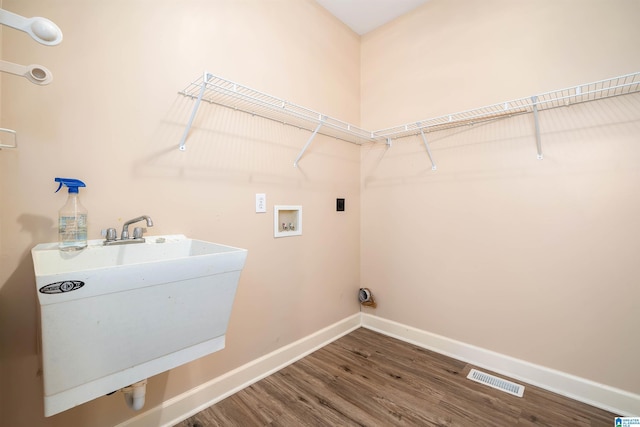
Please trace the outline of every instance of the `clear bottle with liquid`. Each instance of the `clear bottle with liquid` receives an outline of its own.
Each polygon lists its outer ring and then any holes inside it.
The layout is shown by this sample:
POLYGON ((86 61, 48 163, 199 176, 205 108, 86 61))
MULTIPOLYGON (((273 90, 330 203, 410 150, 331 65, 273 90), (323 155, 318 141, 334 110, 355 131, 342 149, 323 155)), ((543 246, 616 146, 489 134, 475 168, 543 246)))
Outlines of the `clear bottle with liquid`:
POLYGON ((61 183, 56 192, 60 190, 63 185, 68 187, 68 198, 66 203, 59 211, 59 220, 58 224, 59 238, 59 249, 62 251, 72 251, 84 249, 87 245, 87 211, 80 202, 79 197, 79 187, 87 187, 81 180, 66 178, 56 178, 55 181, 61 183))

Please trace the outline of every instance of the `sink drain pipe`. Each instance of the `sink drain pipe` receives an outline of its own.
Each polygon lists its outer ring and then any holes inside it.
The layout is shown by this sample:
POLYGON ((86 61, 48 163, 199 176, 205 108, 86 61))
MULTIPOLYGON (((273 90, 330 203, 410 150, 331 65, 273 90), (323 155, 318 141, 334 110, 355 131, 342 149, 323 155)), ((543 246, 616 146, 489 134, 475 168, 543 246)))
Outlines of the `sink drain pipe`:
POLYGON ((127 404, 129 408, 136 411, 140 410, 144 406, 145 400, 146 391, 147 379, 137 382, 125 387, 120 390, 124 393, 124 397, 127 404))

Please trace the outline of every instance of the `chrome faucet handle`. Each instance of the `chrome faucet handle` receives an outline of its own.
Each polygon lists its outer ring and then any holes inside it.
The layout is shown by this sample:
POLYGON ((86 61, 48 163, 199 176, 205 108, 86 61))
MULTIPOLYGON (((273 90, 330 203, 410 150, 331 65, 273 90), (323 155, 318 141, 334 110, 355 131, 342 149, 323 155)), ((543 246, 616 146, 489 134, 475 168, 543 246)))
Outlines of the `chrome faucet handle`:
POLYGON ((106 230, 106 234, 105 236, 107 241, 115 241, 117 238, 117 233, 115 228, 109 228, 106 230))
POLYGON ((133 238, 136 239, 142 238, 143 236, 144 229, 141 227, 135 227, 133 231, 133 238))

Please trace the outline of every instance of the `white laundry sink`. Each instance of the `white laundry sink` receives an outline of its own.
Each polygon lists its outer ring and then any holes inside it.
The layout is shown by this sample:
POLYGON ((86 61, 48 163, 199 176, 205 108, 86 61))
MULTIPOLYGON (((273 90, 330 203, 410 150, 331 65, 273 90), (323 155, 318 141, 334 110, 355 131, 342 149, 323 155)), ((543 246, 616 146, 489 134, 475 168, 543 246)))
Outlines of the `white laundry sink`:
POLYGON ((246 260, 247 250, 188 238, 182 235, 146 237, 145 243, 103 246, 102 240, 90 241, 86 249, 73 252, 58 251, 57 243, 40 244, 32 249, 40 309, 45 408, 45 415, 49 416, 224 348, 226 332, 240 274, 246 260))

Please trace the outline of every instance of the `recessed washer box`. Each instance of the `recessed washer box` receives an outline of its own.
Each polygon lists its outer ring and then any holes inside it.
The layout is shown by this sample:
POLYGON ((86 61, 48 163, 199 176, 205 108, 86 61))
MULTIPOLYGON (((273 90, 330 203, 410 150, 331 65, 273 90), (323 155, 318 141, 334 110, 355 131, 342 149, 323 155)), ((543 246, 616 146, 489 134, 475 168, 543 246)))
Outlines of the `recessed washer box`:
POLYGON ((90 241, 88 247, 78 252, 59 252, 57 243, 39 244, 32 249, 38 299, 40 307, 45 416, 52 415, 224 348, 225 336, 240 275, 246 260, 247 250, 188 238, 182 235, 146 237, 146 243, 104 246, 101 239, 90 241))
POLYGON ((302 235, 302 206, 296 205, 276 205, 274 208, 274 238, 302 235))

